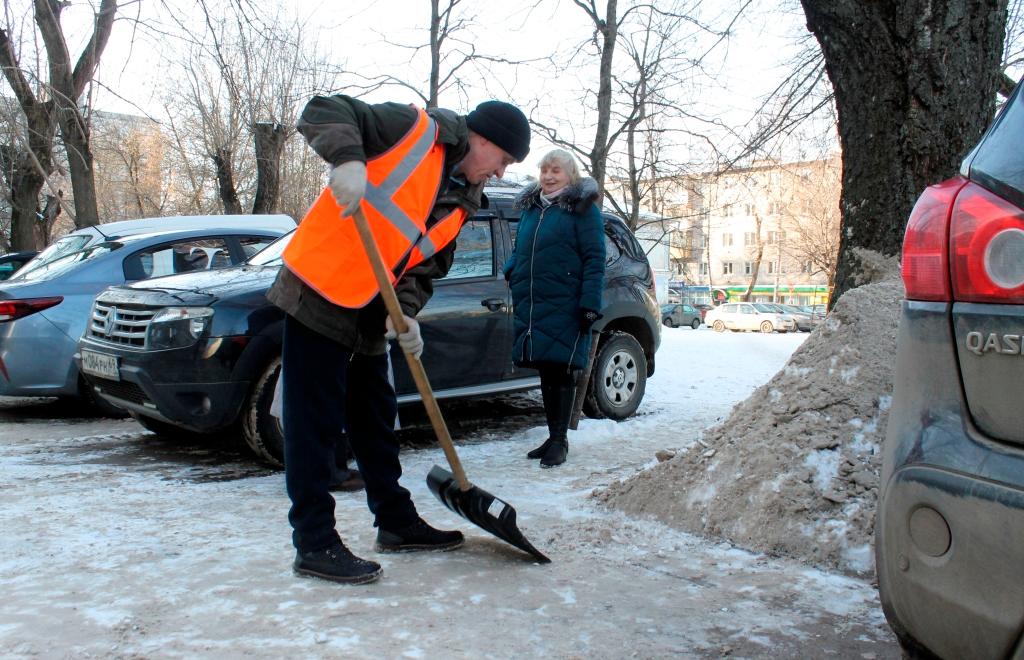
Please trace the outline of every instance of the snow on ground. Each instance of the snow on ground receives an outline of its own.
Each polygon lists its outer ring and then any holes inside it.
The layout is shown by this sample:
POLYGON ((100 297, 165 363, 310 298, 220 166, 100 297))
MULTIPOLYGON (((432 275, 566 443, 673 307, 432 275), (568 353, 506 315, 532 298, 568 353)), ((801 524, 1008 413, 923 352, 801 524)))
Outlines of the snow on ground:
POLYGON ((678 452, 624 483, 616 483, 596 496, 626 514, 651 516, 683 531, 736 544, 747 549, 794 558, 827 569, 838 569, 867 578, 873 574, 872 540, 881 460, 880 449, 888 419, 893 379, 892 372, 903 287, 894 259, 881 280, 852 289, 839 298, 824 324, 794 351, 785 368, 743 400, 721 424, 707 428, 698 444, 678 452))
POLYGON ((817 657, 825 655, 872 658, 899 657, 869 582, 743 551, 597 506, 590 493, 639 472, 661 448, 687 446, 782 366, 804 336, 718 333, 667 328, 640 415, 623 423, 585 419, 571 435, 568 464, 546 471, 524 454, 546 436, 539 414, 528 428, 483 431, 460 441, 460 454, 471 482, 511 502, 527 537, 555 561, 541 566, 443 508, 428 492, 423 477, 443 456, 437 448, 404 452, 405 483, 427 520, 467 532, 466 547, 446 554, 377 555, 372 549, 374 533, 362 494, 338 494, 338 528, 353 551, 381 562, 386 575, 376 584, 354 587, 294 577, 282 474, 263 471, 237 458, 214 464, 205 453, 168 445, 129 421, 42 419, 10 398, 0 402, 0 509, 5 527, 0 543, 0 651, 2 657, 466 657, 817 657))

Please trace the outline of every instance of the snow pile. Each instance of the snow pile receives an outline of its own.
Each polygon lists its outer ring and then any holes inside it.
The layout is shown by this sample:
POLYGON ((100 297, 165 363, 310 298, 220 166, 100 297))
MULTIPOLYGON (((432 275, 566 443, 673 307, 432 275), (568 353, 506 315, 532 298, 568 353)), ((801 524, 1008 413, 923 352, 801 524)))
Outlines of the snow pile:
POLYGON ((787 555, 818 565, 864 574, 873 570, 871 546, 881 450, 891 397, 893 360, 903 287, 893 264, 876 261, 865 279, 884 278, 851 290, 841 297, 829 317, 794 353, 785 367, 734 409, 723 423, 707 430, 701 440, 683 450, 658 452, 658 464, 595 494, 598 499, 629 513, 649 515, 683 530, 727 540, 737 545, 771 554, 787 555))

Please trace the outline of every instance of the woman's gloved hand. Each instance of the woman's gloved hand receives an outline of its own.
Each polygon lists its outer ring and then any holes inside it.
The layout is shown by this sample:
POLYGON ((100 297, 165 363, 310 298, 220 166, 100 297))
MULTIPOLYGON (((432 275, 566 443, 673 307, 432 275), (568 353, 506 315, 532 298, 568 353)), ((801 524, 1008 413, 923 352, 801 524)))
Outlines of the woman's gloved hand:
POLYGON ((367 176, 365 163, 358 161, 348 161, 332 168, 329 178, 329 186, 336 201, 341 208, 343 216, 349 216, 354 213, 365 193, 367 176))
POLYGON ((396 339, 403 351, 417 358, 421 356, 424 345, 418 322, 414 319, 408 316, 403 315, 403 317, 408 329, 405 333, 398 334, 395 330, 390 316, 387 317, 385 322, 386 330, 385 338, 390 339, 396 339))
POLYGON ((593 310, 581 308, 580 313, 580 320, 581 330, 585 331, 589 331, 596 321, 604 316, 593 310))

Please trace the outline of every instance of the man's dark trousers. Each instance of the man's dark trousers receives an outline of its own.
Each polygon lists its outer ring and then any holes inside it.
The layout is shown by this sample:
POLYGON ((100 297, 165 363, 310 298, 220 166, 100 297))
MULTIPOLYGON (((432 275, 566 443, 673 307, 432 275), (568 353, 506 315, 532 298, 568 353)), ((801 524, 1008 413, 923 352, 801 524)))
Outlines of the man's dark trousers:
POLYGON ((416 521, 417 513, 408 491, 398 484, 401 473, 398 442, 394 430, 397 406, 394 390, 388 380, 388 359, 386 355, 371 356, 354 353, 343 345, 309 328, 287 314, 285 322, 282 375, 283 380, 286 486, 292 505, 288 518, 293 528, 293 544, 302 553, 335 545, 339 537, 335 530, 334 499, 328 490, 336 438, 340 428, 347 431, 351 448, 366 485, 367 502, 378 526, 391 530, 400 529, 416 521))

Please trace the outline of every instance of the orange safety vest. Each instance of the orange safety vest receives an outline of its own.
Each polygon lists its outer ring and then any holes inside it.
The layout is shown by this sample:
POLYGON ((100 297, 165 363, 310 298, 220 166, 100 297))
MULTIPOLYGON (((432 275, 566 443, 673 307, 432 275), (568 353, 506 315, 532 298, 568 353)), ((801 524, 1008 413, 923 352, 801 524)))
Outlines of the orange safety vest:
MULTIPOLYGON (((367 161, 367 190, 360 204, 394 284, 404 272, 432 256, 456 238, 467 216, 465 209, 458 208, 428 229, 426 225, 441 185, 445 151, 443 146, 436 143, 437 123, 422 109, 417 109, 417 119, 410 131, 389 150, 367 161)), ((360 308, 369 303, 379 291, 368 257, 362 245, 352 217, 344 217, 329 188, 325 188, 301 222, 283 254, 283 260, 294 274, 328 300, 343 307, 360 308)))

